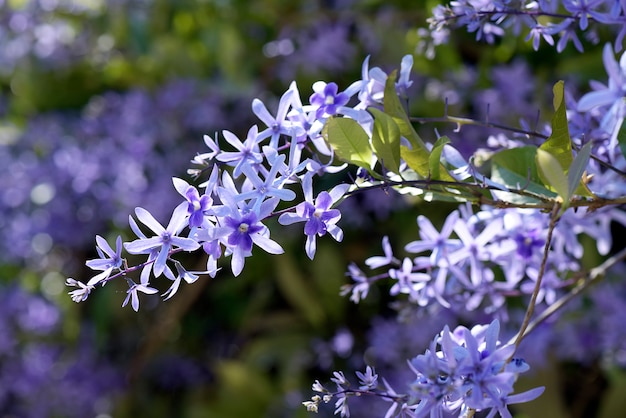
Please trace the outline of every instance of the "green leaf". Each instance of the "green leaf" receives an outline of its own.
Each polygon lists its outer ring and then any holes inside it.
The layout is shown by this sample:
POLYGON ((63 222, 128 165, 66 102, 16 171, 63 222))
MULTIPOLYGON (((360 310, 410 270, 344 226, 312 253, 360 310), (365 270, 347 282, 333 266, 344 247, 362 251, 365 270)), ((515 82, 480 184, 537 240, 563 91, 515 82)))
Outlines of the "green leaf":
POLYGON ((373 153, 369 141, 369 137, 359 123, 352 119, 335 117, 328 119, 322 131, 322 135, 331 146, 338 157, 346 162, 351 163, 371 171, 373 159, 373 153))
MULTIPOLYGON (((581 185, 581 180, 586 168, 591 155, 591 150, 592 142, 587 142, 579 151, 573 161, 567 174, 568 187, 569 195, 572 196, 577 192, 579 185, 586 188, 584 184, 581 185)), ((578 194, 582 194, 579 191, 578 194)))
MULTIPOLYGON (((412 147, 400 146, 400 153, 402 158, 407 164, 412 169, 416 172, 423 178, 427 178, 430 174, 430 152, 420 137, 415 130, 406 112, 401 103, 396 91, 395 86, 397 71, 393 71, 388 77, 386 81, 384 96, 384 112, 393 118, 400 131, 401 136, 407 139, 412 147)), ((440 180, 449 181, 456 181, 441 164, 439 171, 440 180)))
POLYGON ((401 135, 409 141, 414 150, 422 149, 428 152, 424 143, 413 127, 408 117, 406 112, 401 103, 396 91, 395 86, 397 70, 394 70, 388 77, 386 81, 384 95, 384 111, 393 118, 400 130, 401 135))
POLYGON ((553 103, 555 111, 551 121, 552 128, 552 132, 550 136, 540 147, 541 150, 548 152, 557 159, 563 170, 567 172, 573 160, 571 140, 569 133, 566 111, 566 107, 564 101, 564 81, 558 81, 553 88, 553 103))
MULTIPOLYGON (((533 146, 522 147, 502 150, 495 154, 491 158, 491 179, 495 182, 502 184, 512 189, 522 188, 539 196, 543 196, 547 199, 555 198, 556 194, 544 187, 538 173, 536 161, 537 147, 533 146)), ((500 199, 515 203, 537 203, 539 199, 528 196, 524 196, 512 193, 500 191, 494 191, 495 195, 500 199)))
POLYGON ((547 181, 547 185, 556 192, 565 204, 569 203, 570 198, 568 180, 566 174, 558 160, 550 153, 538 148, 536 156, 537 165, 541 174, 547 181))
MULTIPOLYGON (((553 88, 553 104, 555 111, 551 121, 552 128, 552 132, 550 136, 540 147, 541 150, 549 153, 557 160, 561 167, 564 173, 567 177, 574 159, 572 149, 564 100, 564 81, 558 81, 553 88)), ((575 189, 576 194, 583 196, 592 196, 591 192, 584 184, 575 189)), ((540 169, 539 174, 544 184, 548 184, 553 186, 551 182, 555 180, 544 177, 544 172, 540 169)), ((572 194, 570 194, 568 188, 568 195, 571 199, 572 194)), ((559 194, 563 198, 565 197, 560 192, 559 194)))
POLYGON ((429 153, 426 148, 422 148, 412 149, 406 146, 400 146, 401 154, 402 159, 406 162, 408 166, 416 172, 420 177, 424 178, 428 178, 430 173, 429 160, 429 153))
POLYGON ((398 173, 400 164, 400 129, 391 116, 375 108, 370 108, 369 111, 374 117, 374 123, 372 135, 372 146, 379 159, 386 169, 394 173, 398 173))
POLYGON ((434 145, 429 158, 429 162, 430 178, 434 180, 441 180, 441 169, 443 168, 440 160, 444 145, 445 145, 451 142, 447 136, 443 136, 438 139, 434 145))

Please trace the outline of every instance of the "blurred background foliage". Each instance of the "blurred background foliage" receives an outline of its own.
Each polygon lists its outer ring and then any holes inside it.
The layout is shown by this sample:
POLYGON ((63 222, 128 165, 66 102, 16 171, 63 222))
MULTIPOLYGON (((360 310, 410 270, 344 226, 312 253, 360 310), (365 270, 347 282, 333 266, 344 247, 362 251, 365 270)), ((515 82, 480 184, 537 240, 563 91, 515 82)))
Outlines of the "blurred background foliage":
MULTIPOLYGON (((127 286, 113 282, 79 305, 72 303, 63 284, 66 277, 88 278, 84 260, 95 257, 94 235, 131 237, 126 220, 135 206, 144 206, 164 222, 179 199, 171 186, 171 176, 185 177, 192 156, 205 150, 201 135, 228 129, 242 136, 255 121, 249 103, 258 96, 272 109, 291 81, 296 80, 304 98, 315 80, 335 81, 344 88, 360 76, 362 59, 371 54, 371 64, 394 69, 404 54, 415 53, 411 113, 422 116, 442 116, 446 97, 451 111, 483 117, 487 102, 502 122, 518 125, 517 110, 532 118, 540 108, 550 115, 550 85, 562 76, 585 89, 587 79, 604 79, 600 48, 591 46, 584 56, 569 50, 558 56, 548 47, 534 54, 524 40, 507 38, 493 46, 474 43, 472 34, 455 33, 450 45, 440 47, 432 61, 415 52, 421 40, 417 33, 437 1, 381 0, 263 1, 194 0, 0 0, 0 271, 3 298, 19 302, 3 304, 0 322, 0 416, 49 417, 304 417, 308 415, 300 403, 308 398, 313 379, 326 380, 334 369, 351 370, 385 357, 371 345, 371 324, 395 316, 383 284, 358 306, 338 295, 348 263, 380 253, 380 238, 386 234, 398 245, 416 237, 415 214, 427 214, 439 226, 450 207, 406 203, 381 191, 354 197, 344 208, 344 243, 321 240, 314 263, 305 258, 303 236, 294 229, 275 237, 287 251, 283 256, 268 256, 258 251, 247 263, 243 276, 233 279, 225 268, 213 281, 206 277, 185 288, 169 302, 142 296, 140 313, 120 307, 127 286), (499 83, 511 83, 513 98, 486 94, 499 83), (518 100, 523 105, 498 110, 497 103, 518 100), (55 389, 72 391, 72 399, 65 402, 55 389), (493 72, 501 64, 520 77, 493 72), (31 374, 29 364, 40 357, 39 368, 31 374), (53 392, 49 397, 37 396, 45 386, 53 392), (23 385, 10 385, 16 375, 22 376, 23 385), (48 354, 35 356, 35 347, 48 354)), ((422 345, 406 346, 406 358, 420 353, 437 328, 417 324, 414 333, 421 334, 422 345)), ((472 149, 487 137, 484 132, 469 133, 458 146, 472 149)), ((426 140, 451 127, 431 125, 422 127, 426 140)), ((204 260, 189 260, 201 269, 204 260)), ((330 416, 331 406, 319 416, 330 416)))

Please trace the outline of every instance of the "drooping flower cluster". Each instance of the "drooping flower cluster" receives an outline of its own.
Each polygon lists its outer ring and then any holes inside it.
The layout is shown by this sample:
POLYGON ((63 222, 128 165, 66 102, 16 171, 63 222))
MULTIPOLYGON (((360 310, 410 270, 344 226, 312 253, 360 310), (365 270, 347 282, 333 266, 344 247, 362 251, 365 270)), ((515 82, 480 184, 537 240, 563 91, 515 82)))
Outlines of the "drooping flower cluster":
MULTIPOLYGON (((173 282, 165 295, 168 299, 175 294, 182 280, 191 283, 201 274, 216 275, 219 259, 230 256, 232 273, 236 276, 240 274, 255 245, 272 254, 282 254, 283 248, 270 238, 270 231, 265 222, 276 215, 280 224, 287 225, 303 221, 307 255, 313 260, 316 250, 316 237, 328 234, 338 241, 342 240, 344 232, 336 225, 342 215, 334 206, 346 192, 349 185, 340 185, 329 191, 314 192, 313 183, 314 176, 345 169, 347 165, 333 165, 335 157, 322 136, 322 129, 327 119, 340 114, 358 121, 371 130, 372 118, 365 108, 374 104, 382 108, 381 95, 387 76, 378 68, 369 69, 367 59, 363 66, 364 79, 356 82, 342 93, 334 83, 315 83, 309 104, 303 105, 297 85, 293 83, 281 99, 275 117, 258 98, 252 102, 252 110, 266 126, 260 129, 256 124, 249 129, 246 139, 241 140, 231 131, 222 131, 228 146, 222 149, 218 137, 203 137, 211 152, 197 155, 192 161, 199 166, 190 171, 197 175, 210 170, 209 179, 198 188, 181 179, 174 178, 174 187, 184 199, 174 210, 167 227, 163 227, 148 210, 140 207, 134 211, 138 219, 151 233, 144 232, 132 217, 129 224, 139 239, 122 244, 130 254, 147 255, 147 260, 139 266, 129 267, 123 265, 119 242, 114 252, 102 237, 97 238, 100 258, 89 262, 86 266, 102 272, 85 282, 68 278, 67 285, 77 287, 70 293, 75 301, 84 301, 97 284, 103 285, 110 280, 142 268, 139 284, 127 277, 129 288, 124 305, 131 301, 132 309, 139 310, 138 292, 153 294, 157 290, 149 286, 151 277, 165 276, 173 282), (201 248, 208 256, 206 271, 190 272, 171 256, 180 251, 194 251, 201 248), (293 201, 298 194, 289 187, 300 183, 304 201, 290 208, 277 208, 282 204, 293 201), (319 154, 306 157, 304 151, 312 145, 319 154), (356 95, 359 101, 352 106, 347 106, 349 100, 356 95)), ((403 61, 402 71, 397 86, 398 91, 405 92, 410 85, 411 56, 407 56, 403 61)))
POLYGON ((450 413, 464 416, 471 411, 489 411, 487 416, 512 417, 507 405, 531 401, 540 396, 544 389, 540 387, 513 395, 513 386, 519 374, 529 370, 528 364, 522 359, 512 357, 516 347, 509 345, 503 345, 498 341, 500 326, 497 320, 488 325, 479 325, 470 329, 460 326, 452 331, 446 326, 432 342, 428 350, 409 361, 408 366, 415 376, 406 393, 397 393, 384 378, 380 386, 378 374, 368 365, 365 373, 357 372, 359 388, 353 388, 343 372, 335 372, 332 381, 338 386, 336 391, 327 390, 318 380, 312 387, 313 391, 322 393, 303 403, 309 411, 317 411, 320 402, 328 402, 336 398, 335 413, 343 417, 350 417, 349 399, 366 392, 392 403, 385 416, 400 416, 416 418, 439 416, 450 413))

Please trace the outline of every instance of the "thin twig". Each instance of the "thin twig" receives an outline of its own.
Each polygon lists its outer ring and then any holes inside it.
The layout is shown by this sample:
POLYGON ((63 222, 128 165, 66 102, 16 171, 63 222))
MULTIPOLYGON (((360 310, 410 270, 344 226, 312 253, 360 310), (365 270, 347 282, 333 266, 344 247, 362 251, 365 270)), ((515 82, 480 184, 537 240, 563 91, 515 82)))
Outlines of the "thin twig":
POLYGON ((600 265, 594 268, 586 274, 585 279, 579 282, 577 286, 572 289, 566 294, 552 304, 540 314, 529 324, 521 338, 526 336, 566 304, 584 291, 604 278, 608 270, 619 262, 626 260, 626 247, 618 253, 606 260, 600 265))
POLYGON ((536 131, 528 131, 526 130, 492 122, 452 116, 446 114, 442 117, 411 117, 410 121, 422 124, 429 123, 453 123, 459 125, 471 125, 499 129, 524 135, 528 137, 532 136, 546 140, 549 136, 536 131))
POLYGON ((551 245, 553 232, 556 226, 559 216, 561 205, 557 202, 554 206, 551 213, 550 221, 540 268, 527 310, 523 321, 519 331, 513 339, 516 351, 524 336, 529 325, 534 312, 538 295, 541 289, 542 279, 543 279, 548 259, 549 252, 551 245))

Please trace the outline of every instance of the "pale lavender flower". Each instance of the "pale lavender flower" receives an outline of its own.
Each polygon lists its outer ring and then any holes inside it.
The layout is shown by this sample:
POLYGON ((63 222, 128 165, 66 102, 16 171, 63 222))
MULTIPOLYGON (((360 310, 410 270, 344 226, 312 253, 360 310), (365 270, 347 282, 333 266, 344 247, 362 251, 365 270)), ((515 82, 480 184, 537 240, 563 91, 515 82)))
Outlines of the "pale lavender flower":
POLYGON ((254 199, 253 210, 258 210, 263 202, 268 198, 274 197, 284 201, 290 201, 296 198, 296 194, 291 190, 282 188, 287 179, 279 175, 279 171, 285 166, 284 162, 286 157, 284 154, 279 154, 274 161, 270 170, 265 174, 265 178, 261 179, 254 167, 250 165, 244 165, 241 169, 246 177, 246 182, 250 183, 252 187, 250 191, 240 193, 235 199, 242 200, 254 199))
POLYGON ((89 286, 95 285, 100 282, 107 279, 113 271, 113 270, 121 268, 123 261, 121 256, 122 246, 122 239, 119 235, 116 240, 116 250, 114 251, 103 237, 97 235, 96 238, 97 245, 96 249, 100 258, 86 261, 87 266, 94 270, 101 270, 102 272, 89 280, 87 284, 89 286))
POLYGON ((554 33, 559 33, 560 37, 556 49, 559 53, 565 50, 569 41, 572 41, 575 47, 579 52, 583 53, 583 47, 577 34, 573 19, 566 19, 560 23, 551 27, 551 31, 554 33))
POLYGON ((411 299, 412 300, 421 304, 422 305, 426 303, 420 293, 431 279, 431 276, 427 274, 414 271, 414 264, 410 258, 405 257, 399 269, 389 269, 389 277, 397 281, 392 287, 389 292, 392 295, 405 294, 409 294, 411 299))
POLYGON ((412 253, 420 253, 426 251, 431 251, 430 259, 433 266, 438 265, 442 260, 447 259, 450 253, 460 247, 460 240, 449 238, 459 220, 459 211, 453 211, 448 215, 440 233, 437 231, 429 219, 423 215, 417 216, 417 223, 419 227, 419 232, 421 240, 414 241, 409 243, 405 246, 405 250, 412 253))
POLYGON ((129 243, 125 243, 125 247, 130 254, 148 254, 152 251, 158 249, 159 253, 154 262, 153 270, 155 277, 160 276, 165 269, 170 250, 178 248, 188 251, 193 251, 199 248, 200 244, 190 238, 186 238, 177 236, 187 224, 187 214, 188 202, 183 202, 176 207, 166 229, 146 210, 140 207, 135 209, 136 217, 157 235, 150 238, 141 238, 129 243))
POLYGON ((132 280, 128 279, 129 288, 127 291, 127 295, 122 305, 124 308, 131 300, 131 305, 134 311, 138 312, 139 308, 139 299, 138 292, 149 294, 153 294, 158 292, 158 290, 154 288, 148 286, 144 284, 135 284, 132 280))
POLYGON ((224 130, 223 135, 227 142, 234 147, 237 151, 221 152, 216 156, 217 161, 225 162, 234 167, 233 175, 236 179, 242 172, 242 168, 247 165, 256 165, 262 163, 263 159, 261 152, 260 154, 258 127, 254 124, 249 130, 246 139, 242 142, 230 131, 224 130))
POLYGON ((581 112, 587 112, 594 108, 599 107, 610 106, 602 121, 602 127, 610 134, 616 137, 616 131, 621 127, 626 111, 626 106, 623 99, 626 95, 626 53, 622 54, 618 65, 611 48, 609 44, 605 44, 603 51, 603 62, 609 78, 607 86, 597 82, 593 83, 594 91, 586 94, 582 96, 578 103, 577 110, 581 112))
POLYGON ((368 258, 365 263, 370 269, 374 269, 385 266, 395 263, 399 263, 399 260, 394 257, 392 249, 389 240, 389 236, 384 236, 382 240, 382 244, 384 256, 373 256, 368 258))
POLYGON ((335 415, 339 414, 342 418, 346 417, 350 417, 350 412, 348 402, 347 403, 348 399, 345 395, 346 394, 340 394, 339 396, 338 394, 338 399, 335 404, 335 408, 336 408, 334 412, 335 415))
POLYGON ((208 146, 211 152, 199 154, 195 156, 193 161, 202 165, 205 161, 209 161, 215 158, 221 151, 221 150, 217 141, 217 133, 215 141, 214 139, 208 135, 204 135, 203 138, 204 143, 208 146))
POLYGON ((177 272, 177 274, 173 281, 172 285, 168 289, 162 296, 167 300, 169 299, 177 292, 181 282, 183 280, 189 284, 194 283, 199 277, 199 275, 208 274, 214 276, 216 271, 190 271, 186 270, 180 262, 175 261, 175 265, 177 272))
POLYGON ((396 91, 400 97, 407 98, 407 92, 413 83, 410 79, 411 70, 413 65, 413 55, 405 55, 402 59, 401 66, 398 78, 396 84, 396 91))
POLYGON ((95 287, 91 285, 87 285, 83 283, 72 278, 68 278, 65 282, 66 286, 74 287, 78 287, 78 289, 68 292, 74 302, 80 302, 85 301, 88 297, 90 293, 95 287))
POLYGON ((362 79, 354 83, 346 89, 346 93, 350 96, 358 92, 358 98, 360 102, 355 108, 364 109, 371 106, 379 107, 382 103, 387 75, 380 67, 369 68, 369 62, 370 56, 368 55, 365 59, 362 65, 362 79))
POLYGON ((450 255, 449 259, 452 264, 463 264, 468 263, 470 267, 470 276, 471 280, 474 285, 480 285, 485 279, 486 269, 484 262, 492 259, 492 254, 490 245, 503 228, 501 219, 496 218, 491 220, 487 226, 482 231, 476 235, 468 226, 465 222, 458 222, 454 224, 454 230, 461 240, 463 246, 456 250, 450 255))
POLYGON ((549 45, 554 46, 554 40, 551 34, 546 27, 538 24, 534 27, 533 27, 526 38, 526 42, 527 40, 532 39, 533 50, 537 51, 539 49, 540 41, 542 37, 549 45))
POLYGON ((281 135, 291 136, 296 134, 295 130, 297 126, 287 119, 287 114, 293 102, 294 97, 298 92, 294 81, 290 86, 290 88, 281 96, 275 118, 271 115, 262 101, 256 98, 252 101, 252 109, 255 114, 268 127, 259 133, 257 139, 260 142, 266 138, 270 137, 269 147, 276 149, 278 146, 278 142, 281 135))
POLYGON ((367 277, 358 267, 355 263, 350 263, 348 267, 348 272, 347 274, 356 284, 344 285, 340 293, 343 297, 349 293, 351 293, 350 300, 355 303, 359 303, 362 299, 366 298, 369 292, 370 287, 370 283, 367 277))
POLYGON ((378 385, 378 375, 374 371, 372 367, 368 365, 365 373, 359 372, 361 371, 356 371, 356 374, 359 380, 360 385, 359 389, 363 390, 367 390, 376 389, 378 385))

